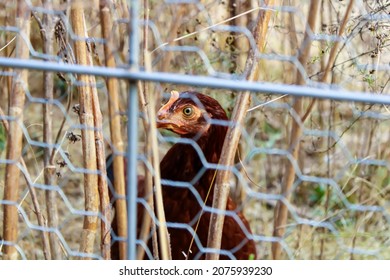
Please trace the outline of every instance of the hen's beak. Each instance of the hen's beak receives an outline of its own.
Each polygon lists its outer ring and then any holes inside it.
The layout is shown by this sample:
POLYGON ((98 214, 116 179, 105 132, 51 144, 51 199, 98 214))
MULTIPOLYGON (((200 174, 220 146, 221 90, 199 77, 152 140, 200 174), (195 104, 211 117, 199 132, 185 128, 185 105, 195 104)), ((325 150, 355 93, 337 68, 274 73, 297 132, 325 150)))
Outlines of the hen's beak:
POLYGON ((170 128, 171 124, 167 119, 168 115, 168 112, 164 111, 163 111, 160 109, 157 114, 157 118, 156 125, 157 123, 157 128, 170 128))

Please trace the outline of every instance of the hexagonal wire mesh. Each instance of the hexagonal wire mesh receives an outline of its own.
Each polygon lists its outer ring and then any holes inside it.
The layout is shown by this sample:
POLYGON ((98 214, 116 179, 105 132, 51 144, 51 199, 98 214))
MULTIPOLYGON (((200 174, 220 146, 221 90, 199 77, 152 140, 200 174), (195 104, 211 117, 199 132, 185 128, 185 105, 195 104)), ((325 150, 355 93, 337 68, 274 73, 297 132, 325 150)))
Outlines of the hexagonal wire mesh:
MULTIPOLYGON (((79 1, 26 1, 1 1, 0 36, 1 93, 0 160, 0 237, 1 257, 30 259, 55 258, 105 258, 103 251, 104 238, 97 228, 109 217, 87 198, 89 179, 105 172, 90 168, 86 160, 88 132, 96 133, 88 140, 104 140, 107 153, 123 155, 113 139, 111 118, 118 117, 119 136, 127 141, 129 163, 126 168, 133 176, 126 176, 132 186, 145 181, 149 171, 155 177, 147 132, 149 113, 143 109, 151 95, 157 110, 169 91, 195 90, 216 98, 231 118, 239 95, 251 91, 251 105, 242 124, 230 121, 242 134, 232 168, 210 163, 194 139, 181 138, 162 130, 158 135, 160 156, 164 155, 173 143, 184 142, 196 147, 203 166, 197 176, 184 181, 170 181, 164 188, 183 188, 194 194, 196 207, 204 206, 203 198, 196 185, 203 173, 212 170, 232 170, 229 181, 231 198, 249 222, 252 234, 245 230, 246 237, 255 241, 258 259, 284 258, 297 259, 390 259, 390 221, 389 128, 389 27, 389 3, 380 1, 228 1, 205 0, 130 1, 132 16, 130 21, 126 1, 91 1, 91 5, 83 7, 79 1), (94 129, 80 117, 89 94, 82 94, 85 88, 91 88, 90 96, 97 98, 103 118, 101 126, 95 118, 94 129), (245 67, 251 50, 258 66, 260 84, 246 81, 249 70, 245 67), (117 77, 118 107, 110 113, 112 93, 108 88, 112 77, 117 77), (266 26, 266 36, 259 46, 253 30, 261 19, 266 26), (83 242, 88 218, 97 218, 89 229, 91 248, 86 249, 83 242), (14 137, 20 138, 19 155, 10 152, 14 137), (107 7, 112 21, 111 25, 105 25, 102 12, 107 7), (290 188, 286 188, 290 166, 293 174, 290 188), (286 210, 287 218, 278 224, 280 212, 286 210), (83 63, 79 51, 84 48, 88 59, 83 63), (9 234, 10 223, 16 227, 16 235, 9 234), (301 59, 306 47, 309 51, 306 60, 301 59), (258 15, 270 14, 270 22, 258 15), (15 116, 15 108, 19 108, 24 114, 15 116), (10 209, 14 209, 17 216, 9 216, 10 209), (138 116, 137 95, 141 97, 138 116), (15 194, 10 193, 10 189, 20 189, 15 194), (278 245, 281 252, 275 257, 278 245), (102 35, 105 28, 110 32, 102 35)), ((135 258, 135 244, 141 244, 149 258, 152 253, 144 241, 136 239, 135 188, 128 188, 133 192, 127 202, 132 214, 128 216, 130 237, 128 247, 135 258)), ((203 253, 211 251, 199 237, 207 228, 195 229, 196 219, 187 225, 168 221, 168 231, 179 228, 191 233, 203 253)), ((125 239, 115 232, 111 236, 113 245, 125 239)), ((152 208, 146 206, 153 222, 159 224, 152 208)), ((239 247, 221 253, 233 258, 239 247)), ((241 223, 236 211, 229 211, 225 213, 241 223)), ((124 197, 118 194, 111 197, 112 204, 124 197)), ((141 197, 137 202, 147 205, 148 201, 141 197)), ((109 190, 114 193, 113 183, 109 181, 109 190)), ((216 211, 205 206, 204 213, 216 211)))

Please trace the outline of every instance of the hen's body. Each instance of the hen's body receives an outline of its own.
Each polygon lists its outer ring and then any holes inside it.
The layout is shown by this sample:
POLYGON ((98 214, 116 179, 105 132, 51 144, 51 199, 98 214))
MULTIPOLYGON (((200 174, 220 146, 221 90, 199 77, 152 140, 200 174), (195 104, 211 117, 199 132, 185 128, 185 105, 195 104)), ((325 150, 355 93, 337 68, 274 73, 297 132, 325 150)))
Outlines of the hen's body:
MULTIPOLYGON (((202 211, 203 203, 206 199, 208 191, 208 187, 212 185, 215 170, 207 170, 197 183, 193 184, 194 190, 189 187, 181 187, 163 186, 163 194, 165 215, 168 222, 186 224, 191 226, 195 230, 198 218, 202 211), (196 197, 195 192, 199 193, 201 201, 196 197)), ((161 163, 161 174, 163 179, 168 179, 173 181, 188 182, 194 179, 203 166, 196 151, 188 145, 175 144, 161 163), (170 158, 175 158, 177 165, 171 165, 170 158), (192 166, 187 165, 191 162, 192 166)), ((231 216, 225 216, 224 228, 223 231, 221 249, 228 250, 232 252, 236 259, 249 259, 251 254, 255 257, 255 246, 253 240, 248 240, 243 230, 231 216)), ((192 233, 185 229, 178 229, 170 226, 169 230, 172 253, 172 259, 185 259, 187 254, 189 259, 197 258, 204 259, 205 254, 199 254, 199 248, 195 241, 190 249, 192 233)), ((208 212, 203 212, 196 232, 202 246, 206 248, 210 218, 211 214, 208 212)), ((250 234, 249 224, 240 212, 237 212, 238 218, 242 220, 243 224, 250 234)), ((234 212, 236 207, 230 197, 226 209, 234 212)), ((213 188, 209 193, 206 205, 211 207, 213 199, 213 188)), ((220 259, 229 259, 228 256, 221 255, 220 259)))
MULTIPOLYGON (((207 206, 211 207, 213 198, 213 179, 215 175, 215 169, 208 169, 204 168, 204 162, 218 164, 224 140, 227 130, 226 126, 215 124, 213 120, 227 121, 227 116, 216 100, 202 94, 185 92, 177 96, 172 96, 167 105, 160 109, 158 116, 158 127, 166 128, 178 133, 184 138, 195 140, 188 143, 178 143, 172 146, 160 163, 161 179, 180 183, 180 187, 167 184, 162 186, 163 200, 166 219, 170 224, 168 228, 170 238, 172 255, 172 259, 204 259, 205 253, 201 248, 207 248, 208 231, 211 213, 203 210, 205 200, 207 206), (177 115, 184 108, 188 108, 188 104, 199 109, 200 114, 194 116, 197 122, 192 124, 186 117, 182 122, 177 115), (192 243, 193 235, 190 229, 184 227, 186 224, 196 232, 196 236, 192 243), (200 148, 201 152, 197 152, 196 145, 200 148), (184 125, 191 126, 184 129, 184 125)), ((248 222, 240 212, 235 212, 236 206, 229 197, 226 209, 234 215, 225 216, 221 247, 222 250, 230 251, 235 259, 249 259, 257 256, 254 242, 246 236, 251 234, 248 222), (235 221, 239 219, 242 223, 235 221)), ((229 254, 221 252, 220 259, 230 259, 229 254)), ((139 186, 139 196, 143 196, 143 186, 139 186)), ((143 211, 142 207, 138 207, 140 220, 143 211)), ((151 251, 151 240, 148 245, 151 251)))

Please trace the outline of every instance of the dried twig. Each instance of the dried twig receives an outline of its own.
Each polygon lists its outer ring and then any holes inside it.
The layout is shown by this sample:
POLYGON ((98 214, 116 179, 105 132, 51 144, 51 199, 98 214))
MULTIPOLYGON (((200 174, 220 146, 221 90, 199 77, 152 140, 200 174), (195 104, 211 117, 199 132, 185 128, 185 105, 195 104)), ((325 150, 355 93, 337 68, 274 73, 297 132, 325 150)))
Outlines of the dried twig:
MULTIPOLYGON (((327 82, 328 77, 331 70, 334 66, 336 56, 340 41, 335 41, 330 52, 328 62, 320 80, 320 82, 324 83, 327 82)), ((350 0, 339 29, 338 35, 340 38, 343 34, 345 30, 346 24, 349 18, 351 12, 354 5, 354 0, 350 0)), ((302 118, 302 123, 305 122, 305 121, 310 114, 313 108, 316 101, 316 99, 313 99, 306 110, 305 114, 302 118)))
MULTIPOLYGON (((70 43, 68 42, 67 33, 67 29, 62 19, 59 19, 56 23, 54 28, 54 32, 57 43, 59 48, 58 55, 60 56, 64 63, 75 64, 75 60, 73 50, 70 43)), ((73 94, 72 79, 68 78, 65 74, 61 73, 57 73, 57 75, 60 79, 64 80, 66 84, 67 96, 66 114, 63 118, 54 141, 54 144, 58 144, 64 127, 67 119, 66 116, 70 111, 71 106, 73 98, 73 94)), ((50 159, 50 162, 54 162, 54 158, 58 149, 53 149, 50 159)))
MULTIPOLYGON (((225 139, 219 164, 223 166, 232 166, 241 133, 240 127, 249 108, 250 104, 250 92, 248 91, 239 95, 231 118, 235 125, 230 127, 228 131, 225 139)), ((225 210, 230 189, 228 181, 230 174, 230 170, 220 170, 217 175, 214 192, 213 208, 221 210, 225 210)), ((212 213, 210 220, 209 233, 207 247, 220 250, 224 220, 224 215, 212 213)), ((265 44, 265 39, 271 14, 271 11, 264 9, 260 9, 258 16, 256 28, 254 32, 256 43, 259 49, 263 48, 265 44)), ((252 81, 256 81, 259 76, 259 65, 256 60, 255 55, 255 51, 251 49, 246 64, 247 74, 247 80, 252 81)), ((219 253, 210 253, 206 255, 206 259, 214 260, 219 258, 219 253)), ((272 6, 275 1, 265 1, 266 6, 272 6)))
MULTIPOLYGON (((174 18, 171 22, 170 31, 167 38, 167 41, 170 42, 174 43, 175 41, 175 36, 176 36, 179 29, 182 24, 182 20, 187 10, 186 9, 183 5, 175 5, 172 7, 174 10, 173 14, 174 18)), ((159 71, 164 72, 168 72, 171 65, 171 61, 175 56, 175 52, 165 52, 160 65, 161 65, 161 69, 159 69, 159 71)))
MULTIPOLYGON (((268 11, 272 10, 268 8, 264 8, 264 6, 260 7, 256 7, 246 11, 237 15, 224 20, 196 31, 184 35, 173 39, 173 40, 161 44, 151 51, 151 53, 153 53, 161 48, 170 44, 171 43, 179 41, 184 39, 198 34, 214 28, 219 25, 222 25, 237 18, 248 14, 256 11, 259 10, 268 11)), ((268 5, 266 6, 270 6, 272 5, 268 5)))
MULTIPOLYGON (((122 57, 125 58, 127 54, 127 50, 125 47, 127 44, 127 40, 125 39, 129 31, 128 29, 128 25, 126 24, 120 24, 119 27, 119 48, 118 48, 121 53, 122 57)), ((115 1, 116 3, 115 4, 118 10, 118 13, 122 19, 128 20, 130 18, 129 13, 129 8, 126 0, 117 0, 115 1)))
MULTIPOLYGON (((282 237, 285 231, 285 226, 287 219, 288 211, 286 205, 279 201, 277 206, 275 209, 274 234, 275 237, 282 237)), ((299 143, 302 132, 301 124, 298 123, 297 120, 293 120, 290 136, 290 147, 289 149, 294 159, 297 160, 299 152, 299 143)), ((295 178, 295 171, 291 162, 287 159, 282 188, 282 192, 288 200, 290 196, 290 190, 295 178)), ((310 114, 316 100, 312 100, 305 113, 303 115, 302 98, 295 98, 295 100, 293 108, 297 116, 303 116, 299 122, 303 123, 310 114)), ((308 33, 306 31, 299 59, 301 65, 306 65, 307 60, 309 53, 311 39, 308 33)), ((329 73, 334 64, 336 53, 338 49, 338 41, 332 47, 328 62, 320 82, 326 82, 329 73)), ((314 30, 318 7, 319 5, 319 1, 312 1, 309 11, 310 11, 308 18, 308 28, 314 30)), ((355 1, 351 0, 349 4, 339 31, 339 36, 342 36, 350 13, 352 9, 354 2, 355 1)), ((280 259, 281 249, 281 243, 273 243, 272 247, 273 259, 280 259)), ((298 71, 296 79, 296 84, 300 85, 305 84, 305 80, 298 71)))
MULTIPOLYGON (((52 108, 53 92, 54 87, 53 78, 53 72, 44 72, 44 93, 45 97, 48 101, 43 106, 44 131, 43 138, 44 142, 48 145, 44 151, 44 179, 45 185, 52 186, 55 182, 55 167, 53 162, 51 159, 52 148, 50 146, 53 142, 52 108)), ((41 31, 41 35, 43 42, 43 49, 44 53, 52 55, 53 51, 53 20, 52 16, 48 14, 44 14, 42 21, 40 23, 41 31)), ((56 192, 52 190, 45 190, 46 201, 46 205, 48 221, 48 226, 52 228, 58 228, 58 213, 56 199, 56 192)), ((49 233, 50 243, 50 251, 53 259, 61 259, 61 252, 57 235, 53 233, 49 233)), ((51 7, 51 1, 44 0, 43 4, 45 8, 50 9, 51 7)), ((38 16, 34 17, 39 20, 38 16)))

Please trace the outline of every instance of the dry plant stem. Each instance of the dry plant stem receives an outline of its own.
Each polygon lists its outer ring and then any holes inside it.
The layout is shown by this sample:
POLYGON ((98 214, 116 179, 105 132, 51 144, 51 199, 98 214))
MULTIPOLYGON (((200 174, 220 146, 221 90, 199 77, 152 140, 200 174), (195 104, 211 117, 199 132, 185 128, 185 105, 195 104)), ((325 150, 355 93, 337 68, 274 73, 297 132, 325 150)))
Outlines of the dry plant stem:
MULTIPOLYGON (((20 170, 16 163, 21 159, 23 131, 21 127, 23 124, 23 113, 25 101, 24 85, 27 87, 28 70, 15 70, 16 74, 12 82, 12 92, 10 96, 10 103, 8 115, 13 119, 9 123, 9 129, 7 135, 7 141, 6 158, 12 162, 6 165, 4 193, 4 200, 12 204, 4 205, 3 236, 4 240, 12 244, 16 244, 18 237, 18 218, 17 203, 19 196, 19 182, 20 170)), ((30 24, 29 22, 30 12, 25 1, 19 0, 17 3, 16 26, 27 39, 30 35, 30 24)), ((29 55, 29 49, 19 34, 16 39, 16 57, 22 59, 28 59, 29 55)), ((17 259, 17 253, 15 245, 4 245, 4 259, 17 259)))
MULTIPOLYGON (((148 152, 151 156, 154 173, 154 189, 157 217, 159 224, 158 230, 159 244, 157 240, 156 225, 157 224, 153 223, 153 231, 152 242, 154 258, 159 259, 160 255, 162 260, 171 260, 172 258, 168 230, 166 225, 166 221, 163 201, 160 171, 160 165, 158 143, 157 139, 156 116, 155 110, 156 104, 156 98, 152 91, 147 89, 148 84, 145 82, 145 91, 142 93, 146 102, 143 104, 148 104, 148 106, 143 106, 145 111, 146 120, 148 120, 147 126, 147 135, 149 144, 151 149, 151 153, 148 152), (158 245, 160 246, 158 251, 158 245)), ((152 66, 150 53, 148 51, 148 29, 145 25, 144 34, 144 41, 143 58, 146 71, 151 71, 152 66)), ((148 0, 145 0, 145 19, 147 22, 149 15, 148 4, 148 0)), ((152 209, 154 209, 153 196, 150 196, 150 201, 153 205, 152 209)), ((149 187, 148 186, 150 193, 153 193, 153 188, 149 187)))
MULTIPOLYGON (((240 128, 250 104, 251 98, 250 92, 247 91, 239 95, 235 106, 231 120, 236 125, 229 127, 224 143, 219 164, 222 166, 232 166, 241 133, 240 128)), ((217 174, 214 192, 213 204, 212 207, 219 210, 225 210, 229 194, 230 188, 228 183, 230 174, 230 170, 220 170, 217 174)), ((221 245, 222 233, 224 221, 224 215, 213 213, 211 214, 207 247, 219 250, 221 245)), ((258 16, 256 28, 254 33, 256 44, 260 50, 265 46, 265 39, 271 14, 272 11, 260 10, 258 16)), ((250 51, 246 64, 247 76, 247 80, 252 81, 256 81, 259 76, 259 64, 256 60, 254 50, 250 51)), ((219 253, 209 253, 205 256, 207 260, 215 260, 219 259, 219 253)), ((271 1, 265 1, 265 5, 270 6, 274 5, 274 1, 270 0, 271 1)))
MULTIPOLYGON (((150 92, 149 83, 143 82, 143 88, 141 82, 138 82, 140 107, 142 108, 144 116, 142 119, 147 141, 145 142, 144 152, 147 157, 147 162, 152 162, 151 143, 150 139, 149 126, 150 122, 146 106, 148 102, 147 101, 146 92, 150 92)), ((152 229, 152 247, 153 259, 158 260, 159 258, 158 245, 158 241, 155 222, 152 218, 148 211, 144 211, 142 219, 142 223, 140 231, 139 238, 144 244, 147 244, 150 232, 152 229)), ((145 195, 148 204, 153 213, 155 213, 154 206, 153 183, 153 175, 149 169, 145 164, 144 168, 145 172, 145 182, 144 180, 145 195)), ((150 71, 151 65, 148 53, 148 26, 144 24, 143 33, 143 62, 147 71, 150 71)), ((149 0, 144 0, 144 21, 148 23, 149 17, 149 0)), ((140 260, 144 259, 145 252, 144 247, 140 245, 137 251, 137 259, 140 260)))
MULTIPOLYGON (((338 51, 340 42, 339 41, 335 41, 331 49, 329 56, 328 62, 325 67, 323 74, 320 80, 321 83, 326 83, 331 72, 331 70, 334 65, 337 52, 338 51)), ((347 9, 345 13, 338 32, 338 36, 341 37, 343 34, 346 27, 346 24, 348 20, 354 4, 354 0, 350 0, 347 9)), ((302 123, 304 123, 306 119, 310 116, 312 110, 317 100, 313 98, 307 109, 302 119, 302 123)), ((327 188, 326 190, 325 213, 325 218, 327 217, 328 213, 329 202, 331 193, 331 189, 327 188)), ((323 259, 324 249, 325 238, 321 236, 320 246, 320 250, 319 259, 323 259)), ((325 234, 325 228, 322 229, 323 234, 325 234)))
MULTIPOLYGON (((232 73, 236 72, 241 73, 244 69, 247 57, 245 50, 247 50, 249 46, 247 38, 244 36, 236 36, 232 44, 233 51, 231 53, 231 58, 230 59, 234 62, 228 71, 232 73)), ((230 17, 235 18, 229 23, 233 26, 247 26, 249 16, 235 17, 245 11, 250 10, 250 1, 241 2, 241 1, 230 0, 227 6, 228 12, 230 12, 230 17)), ((236 177, 235 183, 236 187, 233 195, 234 197, 234 201, 240 206, 245 199, 246 194, 240 181, 236 177)), ((238 146, 237 151, 238 159, 240 154, 244 154, 245 148, 245 144, 241 143, 238 146)), ((245 178, 245 169, 241 167, 240 172, 245 178)), ((229 36, 235 37, 235 32, 231 32, 229 36)))
MULTIPOLYGON (((127 42, 127 40, 125 40, 125 36, 127 36, 129 32, 128 31, 128 25, 126 24, 120 24, 119 27, 119 50, 121 53, 123 59, 127 56, 127 51, 125 47, 127 42)), ((119 9, 119 14, 124 20, 128 20, 130 19, 129 12, 129 8, 126 0, 116 0, 115 6, 116 5, 119 9)))
MULTIPOLYGON (((28 170, 23 158, 20 158, 20 163, 22 166, 24 170, 23 174, 25 178, 27 186, 28 186, 35 212, 37 216, 38 224, 41 228, 45 227, 45 221, 41 211, 37 196, 35 190, 35 189, 31 184, 31 177, 28 172, 28 170)), ((49 239, 47 235, 47 232, 43 231, 41 231, 41 235, 45 259, 50 259, 50 248, 49 239)), ((6 133, 8 133, 9 129, 9 124, 6 119, 6 116, 1 108, 0 109, 0 115, 2 118, 2 123, 4 127, 6 133)))
MULTIPOLYGON (((154 222, 153 223, 148 211, 144 211, 142 219, 142 223, 141 228, 139 235, 139 239, 146 244, 150 233, 151 225, 152 227, 152 237, 153 255, 155 260, 159 259, 158 248, 158 244, 156 230, 156 226, 154 222)), ((147 157, 147 162, 152 162, 151 149, 151 145, 149 129, 149 119, 146 107, 147 101, 146 102, 145 92, 148 90, 147 83, 144 84, 144 88, 142 88, 141 82, 138 82, 138 88, 140 107, 142 108, 144 117, 142 118, 147 140, 144 148, 144 152, 147 157)), ((147 197, 147 203, 154 214, 154 209, 153 188, 153 178, 151 172, 145 164, 145 177, 144 181, 145 187, 145 197, 147 197)), ((144 257, 145 251, 143 246, 139 246, 137 252, 137 259, 141 261, 144 257)))
MULTIPOLYGON (((92 94, 93 110, 93 116, 95 131, 94 129, 95 138, 97 169, 99 173, 98 180, 98 192, 100 200, 100 209, 102 217, 101 226, 101 250, 103 259, 109 260, 111 257, 111 237, 110 233, 111 227, 111 208, 108 188, 106 166, 106 159, 104 146, 104 142, 102 118, 98 94, 96 86, 96 80, 94 76, 89 76, 90 90, 92 94)), ((88 49, 87 60, 88 66, 93 66, 93 57, 91 44, 87 43, 88 49)), ((84 28, 85 32, 84 37, 88 37, 85 25, 84 28)))
MULTIPOLYGON (((297 55, 296 52, 298 51, 299 47, 297 35, 295 19, 295 15, 291 13, 286 14, 287 20, 286 24, 289 28, 288 32, 289 34, 288 38, 288 42, 286 42, 287 48, 286 55, 297 55)), ((286 73, 284 82, 287 84, 292 84, 295 80, 295 76, 296 70, 294 65, 290 63, 287 63, 285 71, 286 73)), ((295 4, 295 0, 289 0, 286 4, 290 6, 294 6, 295 4)))
MULTIPOLYGON (((114 184, 115 194, 120 197, 115 202, 115 214, 118 232, 116 233, 120 238, 127 239, 127 207, 125 197, 126 196, 125 189, 124 158, 124 144, 121 133, 121 126, 119 110, 118 80, 113 78, 106 78, 107 89, 109 94, 109 114, 111 138, 115 156, 113 160, 114 184)), ((100 15, 102 26, 102 35, 106 42, 104 46, 105 62, 106 66, 115 68, 116 66, 114 55, 114 47, 112 33, 112 21, 108 2, 105 0, 100 0, 100 15)), ((127 247, 125 241, 119 241, 119 259, 127 259, 127 247)))
MULTIPOLYGON (((175 5, 171 8, 175 9, 174 14, 174 19, 170 22, 172 22, 172 26, 169 29, 169 31, 167 39, 168 42, 172 42, 172 46, 174 43, 173 39, 174 40, 177 35, 177 32, 179 28, 182 23, 183 14, 187 11, 186 10, 183 6, 183 5, 178 4, 180 5, 175 5)), ((161 68, 160 71, 163 72, 168 72, 171 65, 171 61, 175 54, 175 52, 166 52, 164 56, 163 55, 163 60, 161 64, 161 68)))
MULTIPOLYGON (((66 113, 67 115, 70 111, 70 108, 72 103, 73 97, 73 91, 72 86, 70 82, 67 82, 66 91, 67 89, 67 100, 68 98, 66 109, 66 113)), ((54 141, 54 144, 59 144, 60 137, 63 136, 62 132, 66 122, 66 117, 65 115, 57 132, 57 133, 56 137, 54 141)), ((49 162, 55 163, 54 162, 54 158, 56 154, 57 150, 58 149, 53 149, 51 155, 49 162)))
MULTIPOLYGON (((320 230, 322 234, 320 242, 320 249, 319 258, 320 260, 324 258, 324 253, 326 237, 325 236, 326 228, 321 228, 320 230)), ((326 219, 328 215, 329 203, 331 193, 327 187, 326 192, 326 198, 324 208, 324 219, 326 219)), ((321 32, 325 32, 327 24, 325 17, 325 13, 320 13, 321 32)), ((322 56, 320 62, 320 72, 324 74, 326 66, 325 56, 322 56)), ((315 103, 315 100, 313 99, 308 107, 306 113, 308 117, 312 109, 315 103)), ((327 177, 330 178, 330 162, 328 159, 327 164, 327 177)), ((320 45, 321 49, 326 49, 326 42, 321 40, 320 45)), ((323 11, 325 10, 325 0, 322 0, 320 9, 323 11)), ((318 106, 324 106, 325 100, 320 100, 318 106)), ((320 114, 320 124, 319 122, 320 127, 323 127, 323 120, 320 114)), ((327 137, 328 148, 331 141, 330 137, 327 137)), ((327 158, 330 158, 330 152, 331 151, 327 150, 327 158)), ((324 109, 318 111, 322 112, 329 111, 324 109)), ((327 130, 332 131, 332 129, 329 125, 327 130)), ((323 142, 324 139, 320 141, 323 142)), ((329 123, 331 125, 330 120, 329 123)))
MULTIPOLYGON (((14 26, 16 25, 15 21, 16 17, 16 5, 12 5, 12 8, 8 6, 5 21, 5 25, 8 26, 14 26)), ((8 96, 10 96, 12 92, 12 82, 13 78, 10 74, 10 76, 6 77, 7 89, 8 96)), ((15 48, 14 44, 10 44, 6 49, 6 57, 11 57, 15 50, 15 48)), ((14 37, 15 35, 10 32, 7 32, 6 37, 6 42, 10 42, 14 37)), ((11 72, 10 68, 5 68, 5 71, 7 71, 11 72)), ((9 108, 10 106, 10 98, 8 98, 9 104, 9 108)))
MULTIPOLYGON (((98 182, 98 190, 100 201, 100 208, 101 214, 103 218, 101 222, 101 243, 102 257, 107 260, 111 258, 111 237, 110 233, 111 227, 111 207, 108 188, 107 179, 106 162, 106 158, 104 146, 104 137, 102 131, 103 130, 102 117, 98 95, 96 86, 91 86, 96 84, 95 76, 89 76, 90 81, 93 103, 93 111, 95 131, 96 150, 97 170, 99 171, 98 182)), ((88 56, 88 62, 90 66, 93 66, 92 57, 91 52, 88 56)), ((87 33, 85 36, 87 37, 87 33)))
MULTIPOLYGON (((67 37, 67 29, 62 19, 59 19, 58 23, 60 27, 64 29, 61 31, 55 31, 57 41, 59 50, 62 54, 62 59, 67 63, 71 64, 75 64, 75 56, 71 45, 67 37)), ((73 99, 73 89, 72 85, 73 81, 70 77, 65 77, 64 73, 56 73, 61 76, 65 79, 66 83, 67 99, 66 111, 66 115, 69 115, 70 109, 73 99)), ((63 136, 62 132, 65 125, 67 119, 65 115, 64 115, 63 119, 59 128, 55 139, 53 144, 59 144, 59 139, 63 136)), ((54 158, 57 152, 57 149, 53 149, 51 156, 50 161, 54 163, 54 158)), ((61 0, 56 0, 58 6, 58 1, 63 1, 61 0)), ((75 73, 74 76, 78 76, 75 73)))
POLYGON ((111 237, 110 233, 111 227, 111 207, 108 189, 107 182, 106 165, 104 149, 104 140, 100 139, 96 140, 97 158, 97 167, 100 172, 98 179, 98 189, 100 200, 100 209, 103 219, 101 222, 101 247, 102 255, 103 259, 107 260, 111 259, 111 237))
MULTIPOLYGON (((247 26, 248 22, 250 22, 250 15, 235 17, 248 10, 251 10, 251 1, 240 1, 230 0, 229 3, 230 13, 230 17, 236 18, 231 22, 231 26, 247 26)), ((234 46, 236 50, 238 50, 239 55, 235 54, 237 58, 233 58, 236 63, 234 71, 240 72, 244 70, 245 65, 247 57, 245 52, 249 47, 248 39, 244 36, 237 36, 234 41, 234 46)), ((231 32, 232 36, 236 36, 234 32, 231 32)))
MULTIPOLYGON (((53 142, 53 138, 52 105, 54 84, 53 81, 53 72, 44 72, 44 94, 47 101, 43 106, 44 131, 43 140, 48 146, 44 151, 44 181, 46 186, 53 186, 55 183, 55 168, 54 164, 51 160, 51 154, 53 149, 50 146, 53 142)), ((44 14, 43 17, 41 31, 41 35, 43 42, 43 50, 45 54, 53 55, 53 21, 52 16, 48 14, 44 14)), ((49 228, 58 228, 58 212, 56 200, 56 192, 52 190, 45 190, 46 204, 46 211, 49 228)), ((57 235, 52 232, 49 235, 51 257, 56 260, 61 259, 61 252, 57 235)), ((51 0, 44 0, 43 4, 45 8, 50 9, 52 6, 51 0)))
MULTIPOLYGON (((361 147, 361 154, 358 156, 361 158, 366 158, 370 157, 370 153, 373 143, 373 139, 375 132, 375 126, 370 122, 369 128, 370 132, 364 140, 361 147)), ((353 249, 350 255, 350 259, 353 260, 355 259, 354 252, 353 250, 356 248, 356 243, 359 236, 358 232, 362 222, 363 216, 364 218, 364 213, 360 212, 361 211, 356 211, 354 215, 355 217, 355 228, 353 234, 351 248, 353 249)), ((364 194, 365 184, 363 181, 360 183, 360 187, 357 192, 358 199, 357 203, 362 204, 366 203, 363 200, 364 194)), ((364 175, 365 174, 369 174, 369 166, 359 166, 356 173, 364 175)), ((328 193, 332 192, 328 189, 328 193)))
POLYGON ((160 250, 162 260, 168 260, 172 259, 170 247, 169 235, 167 229, 164 208, 162 192, 161 180, 160 175, 160 166, 158 144, 157 139, 157 135, 155 107, 155 99, 153 93, 148 92, 149 102, 149 106, 147 106, 149 118, 149 133, 151 142, 152 152, 152 161, 154 172, 154 178, 155 192, 156 204, 157 216, 159 223, 158 231, 160 250))
MULTIPOLYGON (((327 82, 328 77, 331 70, 334 65, 336 56, 339 46, 340 42, 339 41, 335 41, 330 52, 328 62, 322 76, 320 80, 320 82, 325 83, 327 82)), ((338 36, 340 37, 343 35, 348 19, 354 5, 354 0, 350 0, 346 11, 343 18, 341 25, 339 29, 338 36)), ((313 99, 309 105, 303 117, 302 118, 302 122, 306 122, 305 121, 310 114, 313 108, 316 101, 316 99, 313 99)))
MULTIPOLYGON (((274 231, 273 236, 280 238, 285 234, 285 226, 287 221, 288 211, 287 207, 283 202, 279 200, 275 209, 274 231)), ((289 151, 296 162, 298 158, 300 138, 302 134, 301 120, 296 120, 293 118, 290 135, 289 146, 289 151)), ((295 170, 290 160, 285 160, 285 170, 282 185, 282 193, 288 201, 291 195, 290 191, 295 178, 295 170)), ((311 45, 311 36, 306 31, 299 55, 299 61, 302 65, 306 65, 311 45)), ((308 24, 307 28, 311 30, 315 30, 315 24, 320 0, 312 0, 310 5, 308 19, 308 24)), ((298 117, 302 115, 302 98, 294 98, 294 102, 293 109, 298 117)), ((280 259, 281 249, 281 245, 278 241, 272 244, 272 253, 274 259, 280 259)), ((305 82, 304 78, 299 71, 297 71, 296 84, 303 85, 305 82)))
MULTIPOLYGON (((147 150, 147 155, 151 154, 151 161, 153 166, 154 174, 155 196, 157 218, 159 222, 158 232, 159 244, 157 244, 157 239, 155 235, 155 225, 153 225, 153 254, 155 259, 159 259, 159 250, 161 254, 161 259, 166 260, 172 259, 170 247, 169 235, 167 230, 163 200, 161 185, 159 152, 158 149, 157 134, 155 108, 155 96, 151 91, 143 92, 139 82, 140 95, 143 102, 142 106, 145 115, 144 122, 145 127, 147 130, 147 142, 149 142, 151 153, 147 150)), ((151 69, 150 55, 145 48, 144 51, 144 60, 147 71, 151 69)), ((149 194, 154 193, 150 185, 145 193, 151 197, 149 194)), ((149 233, 149 229, 145 227, 142 234, 149 233)), ((154 209, 154 205, 152 205, 151 209, 154 209)), ((146 215, 150 218, 149 214, 146 215)))
MULTIPOLYGON (((78 88, 79 93, 80 113, 80 122, 83 126, 82 132, 83 164, 84 168, 93 172, 97 170, 95 137, 94 128, 93 101, 91 87, 89 86, 90 80, 88 76, 84 75, 78 75, 78 81, 80 85, 78 88)), ((98 179, 97 174, 85 173, 84 176, 85 202, 85 210, 91 213, 97 214, 99 210, 98 185, 98 179)), ((95 238, 98 222, 97 215, 92 214, 84 217, 84 223, 80 247, 80 252, 92 255, 94 246, 95 238)), ((74 33, 79 38, 84 38, 86 34, 83 9, 83 2, 79 0, 72 1, 71 12, 71 21, 74 33)), ((76 60, 79 65, 88 65, 87 49, 86 42, 82 40, 75 40, 75 50, 76 60)))
MULTIPOLYGON (((27 183, 27 184, 32 201, 34 208, 35 213, 37 217, 38 223, 38 225, 42 227, 46 227, 45 219, 40 208, 40 206, 37 195, 35 191, 35 187, 32 186, 30 182, 31 182, 31 178, 27 170, 28 170, 26 165, 23 159, 20 159, 20 162, 24 170, 23 174, 27 183)), ((41 236, 43 248, 43 253, 46 260, 47 260, 51 259, 50 248, 50 244, 49 239, 48 232, 47 232, 43 230, 41 232, 41 236)))

